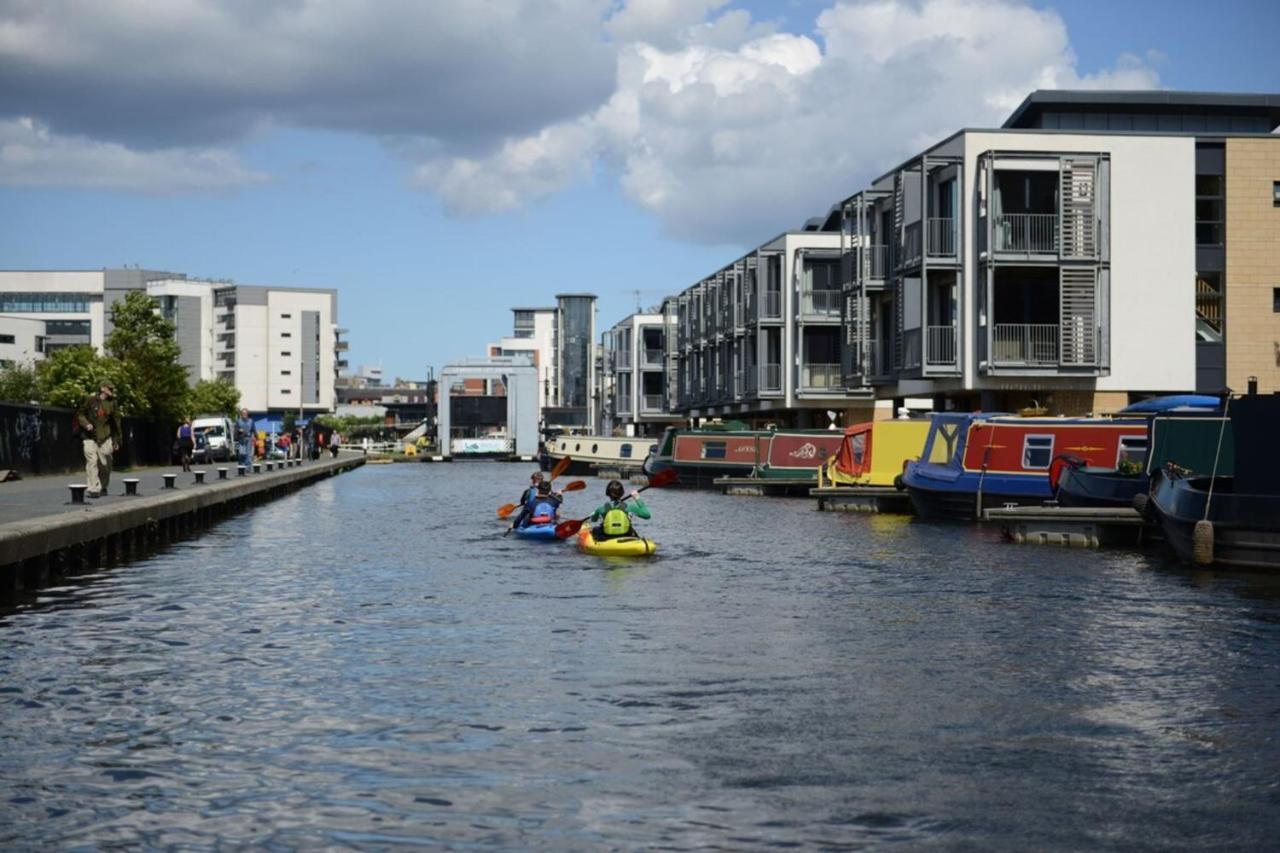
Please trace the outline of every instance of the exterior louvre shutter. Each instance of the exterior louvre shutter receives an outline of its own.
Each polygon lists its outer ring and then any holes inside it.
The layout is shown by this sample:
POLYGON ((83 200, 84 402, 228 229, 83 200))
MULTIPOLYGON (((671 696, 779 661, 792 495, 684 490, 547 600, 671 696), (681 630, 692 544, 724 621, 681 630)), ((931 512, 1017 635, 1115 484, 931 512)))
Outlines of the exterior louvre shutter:
POLYGON ((1061 210, 1060 219, 1060 256, 1066 259, 1095 259, 1098 255, 1098 241, 1096 192, 1097 186, 1097 161, 1090 159, 1062 159, 1060 167, 1061 210))
POLYGON ((1097 270, 1093 268, 1077 268, 1065 267, 1060 269, 1060 363, 1065 366, 1095 366, 1099 364, 1098 306, 1098 293, 1097 270))

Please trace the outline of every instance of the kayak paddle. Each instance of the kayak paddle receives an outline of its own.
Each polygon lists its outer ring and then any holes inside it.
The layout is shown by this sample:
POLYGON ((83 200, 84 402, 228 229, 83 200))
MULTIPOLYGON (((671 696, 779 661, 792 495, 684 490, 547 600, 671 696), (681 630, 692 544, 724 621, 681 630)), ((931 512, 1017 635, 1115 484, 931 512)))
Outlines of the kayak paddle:
MULTIPOLYGON (((558 462, 550 472, 550 476, 547 482, 552 482, 568 468, 571 463, 571 457, 565 456, 558 462)), ((497 515, 500 518, 506 518, 520 506, 514 503, 507 503, 498 508, 497 515)), ((575 489, 565 489, 568 490, 577 490, 575 489)))
MULTIPOLYGON (((674 468, 669 468, 658 473, 649 478, 649 483, 635 491, 642 492, 650 488, 666 486, 678 479, 678 473, 674 468)), ((558 538, 564 539, 577 533, 589 517, 576 520, 568 520, 557 525, 555 533, 558 538)), ((627 495, 621 500, 624 502, 629 499, 631 495, 627 495)))

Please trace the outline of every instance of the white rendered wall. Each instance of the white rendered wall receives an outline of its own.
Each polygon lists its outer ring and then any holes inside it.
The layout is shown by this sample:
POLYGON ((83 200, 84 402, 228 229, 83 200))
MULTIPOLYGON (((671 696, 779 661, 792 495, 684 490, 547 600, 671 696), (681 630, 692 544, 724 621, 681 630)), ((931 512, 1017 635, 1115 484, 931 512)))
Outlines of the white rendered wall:
POLYGON ((1068 153, 1106 153, 1110 155, 1110 375, 1097 380, 1097 390, 1186 391, 1195 389, 1195 267, 1195 138, 1114 134, 1072 134, 1021 132, 970 132, 965 134, 964 270, 962 307, 964 320, 964 387, 971 389, 989 385, 976 371, 977 289, 983 286, 975 252, 977 223, 978 157, 986 151, 1068 153))
POLYGON ((241 405, 253 412, 265 412, 268 408, 268 378, 270 367, 267 325, 268 306, 237 304, 235 308, 235 384, 241 395, 241 405))
POLYGON ((170 296, 194 297, 200 299, 200 319, 201 341, 195 380, 212 380, 216 376, 214 354, 215 330, 215 317, 213 307, 213 283, 208 281, 175 279, 147 282, 146 293, 153 297, 170 296))
POLYGON ((783 235, 782 242, 784 248, 783 277, 781 284, 783 296, 782 315, 785 321, 783 325, 782 351, 786 368, 783 372, 783 380, 786 408, 796 408, 803 404, 797 402, 796 394, 797 378, 801 357, 798 347, 796 308, 799 304, 796 255, 798 249, 819 249, 840 250, 842 246, 842 234, 826 232, 798 232, 783 235))
POLYGON ((21 365, 30 365, 44 358, 44 354, 37 349, 37 338, 45 335, 45 322, 41 319, 34 319, 27 315, 0 315, 0 334, 14 336, 14 342, 10 344, 0 341, 0 361, 21 365))
POLYGON ((268 366, 266 379, 268 405, 274 409, 297 409, 300 404, 308 409, 332 410, 335 399, 335 364, 334 333, 335 325, 332 307, 332 295, 326 292, 311 292, 270 290, 267 299, 267 322, 265 348, 268 366), (319 371, 318 402, 302 399, 302 367, 304 347, 309 349, 315 346, 315 341, 302 339, 302 314, 305 310, 319 313, 319 341, 318 364, 319 371))

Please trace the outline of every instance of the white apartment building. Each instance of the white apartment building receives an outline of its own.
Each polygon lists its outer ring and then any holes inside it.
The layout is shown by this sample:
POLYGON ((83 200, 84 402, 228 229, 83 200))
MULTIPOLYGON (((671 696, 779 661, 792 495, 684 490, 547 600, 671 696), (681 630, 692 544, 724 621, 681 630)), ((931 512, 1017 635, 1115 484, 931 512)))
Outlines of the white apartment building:
POLYGON ((512 308, 513 316, 513 335, 501 338, 491 349, 491 355, 502 356, 522 355, 530 359, 537 372, 539 419, 553 396, 553 389, 557 386, 555 349, 556 307, 531 308, 527 307, 512 308))

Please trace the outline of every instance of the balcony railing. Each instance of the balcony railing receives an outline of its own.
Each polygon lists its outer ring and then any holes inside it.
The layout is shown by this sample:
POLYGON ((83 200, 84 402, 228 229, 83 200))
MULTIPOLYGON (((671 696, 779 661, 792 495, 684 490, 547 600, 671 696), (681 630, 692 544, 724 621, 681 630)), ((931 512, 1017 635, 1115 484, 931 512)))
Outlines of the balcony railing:
POLYGON ((843 380, 841 364, 808 364, 801 367, 801 388, 807 390, 817 389, 822 390, 843 390, 843 380))
POLYGON ((1001 366, 1056 366, 1059 362, 1059 326, 1055 324, 995 324, 993 330, 993 340, 992 363, 1001 366))
POLYGON ((1056 253, 1058 245, 1058 216, 1054 214, 1002 214, 993 216, 993 249, 998 252, 1039 253, 1056 253))
POLYGON ((949 218, 930 217, 927 222, 928 229, 927 236, 927 251, 930 256, 955 256, 956 250, 955 219, 949 218))
POLYGON ((927 331, 927 364, 952 365, 956 363, 956 330, 953 325, 944 326, 928 326, 927 331))
POLYGON ((619 415, 630 416, 632 407, 630 395, 626 395, 616 398, 615 405, 615 412, 619 415))
POLYGON ((766 320, 780 320, 782 315, 782 295, 780 291, 767 291, 762 294, 760 302, 760 318, 766 320))
POLYGON ((837 290, 806 290, 801 292, 802 314, 807 315, 832 316, 838 317, 841 312, 841 305, 842 293, 837 290))
POLYGON ((862 251, 866 253, 866 264, 859 274, 865 274, 866 279, 883 280, 887 274, 888 254, 888 247, 884 245, 873 245, 862 248, 862 251))
POLYGON ((661 349, 647 349, 642 351, 642 367, 647 368, 662 368, 664 364, 665 351, 661 349))
POLYGON ((664 404, 665 396, 661 394, 647 394, 641 396, 641 413, 661 413, 664 409, 664 404))
POLYGON ((762 393, 781 393, 782 389, 782 368, 780 364, 764 364, 757 367, 759 379, 758 384, 758 391, 762 393))
POLYGON ((617 369, 626 370, 631 368, 631 351, 628 349, 614 351, 614 367, 617 369))

